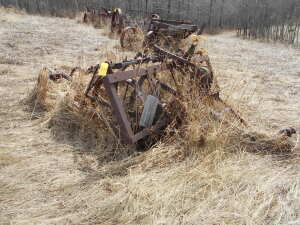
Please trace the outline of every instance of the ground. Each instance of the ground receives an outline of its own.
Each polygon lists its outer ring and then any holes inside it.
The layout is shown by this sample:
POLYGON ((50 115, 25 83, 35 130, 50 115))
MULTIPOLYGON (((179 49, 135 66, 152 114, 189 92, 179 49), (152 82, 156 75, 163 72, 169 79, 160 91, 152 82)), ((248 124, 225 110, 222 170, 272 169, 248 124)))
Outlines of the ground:
MULTIPOLYGON (((53 68, 65 65, 86 67, 96 64, 103 55, 103 49, 110 50, 117 42, 104 35, 103 31, 80 23, 75 20, 34 16, 11 12, 1 9, 0 14, 0 180, 0 224, 300 224, 300 174, 297 160, 286 162, 276 161, 270 156, 257 155, 241 152, 219 163, 212 169, 207 158, 199 160, 191 159, 166 167, 162 166, 152 169, 128 168, 125 176, 100 176, 97 168, 101 167, 94 156, 82 153, 77 145, 57 141, 48 129, 45 120, 33 120, 31 112, 26 110, 22 101, 33 87, 39 71, 45 66, 53 68), (97 165, 90 166, 85 164, 85 160, 97 165)), ((237 39, 232 32, 212 36, 206 36, 206 41, 202 45, 208 50, 222 90, 222 96, 232 102, 251 123, 259 128, 274 132, 283 127, 293 126, 298 122, 300 115, 300 51, 283 45, 237 39)))
POLYGON ((262 42, 236 39, 233 33, 223 33, 225 34, 210 37, 207 46, 214 63, 216 70, 219 75, 220 83, 223 87, 235 100, 239 99, 247 104, 248 109, 252 112, 249 119, 253 121, 261 120, 264 127, 276 129, 286 126, 294 126, 299 120, 300 112, 296 109, 299 108, 300 88, 300 69, 299 65, 300 59, 300 54, 299 49, 295 49, 281 44, 270 44, 262 42), (232 92, 227 90, 232 88, 232 92))

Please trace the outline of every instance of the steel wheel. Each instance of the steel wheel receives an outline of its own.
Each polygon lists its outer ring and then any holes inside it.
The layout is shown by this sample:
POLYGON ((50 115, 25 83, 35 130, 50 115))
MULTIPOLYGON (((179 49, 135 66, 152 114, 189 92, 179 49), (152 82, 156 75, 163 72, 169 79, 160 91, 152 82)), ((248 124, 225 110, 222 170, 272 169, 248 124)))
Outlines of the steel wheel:
POLYGON ((130 50, 138 49, 142 47, 143 43, 143 36, 144 36, 141 30, 135 27, 126 27, 121 34, 120 43, 122 48, 124 48, 130 50))

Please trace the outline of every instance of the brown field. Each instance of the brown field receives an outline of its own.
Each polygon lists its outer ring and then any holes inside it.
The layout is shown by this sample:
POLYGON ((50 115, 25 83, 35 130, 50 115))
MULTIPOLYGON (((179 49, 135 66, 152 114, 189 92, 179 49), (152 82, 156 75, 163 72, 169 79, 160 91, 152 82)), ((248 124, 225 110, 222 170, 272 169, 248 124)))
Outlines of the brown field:
MULTIPOLYGON (((171 144, 159 143, 147 152, 116 161, 101 160, 101 152, 95 151, 80 141, 53 135, 47 124, 50 114, 36 120, 33 112, 26 109, 23 102, 35 85, 38 73, 44 67, 80 66, 84 68, 97 63, 100 58, 111 57, 115 51, 123 56, 132 54, 120 52, 115 46, 119 43, 106 36, 104 31, 79 23, 74 20, 33 16, 0 9, 0 217, 0 224, 150 224, 221 225, 225 224, 248 225, 295 225, 300 224, 300 159, 298 150, 285 157, 247 152, 242 149, 231 151, 231 146, 224 147, 220 142, 222 130, 217 130, 209 150, 193 146, 181 146, 180 142, 171 144)), ((206 41, 201 44, 208 50, 222 91, 222 97, 232 104, 251 123, 251 129, 270 135, 274 134, 281 128, 292 126, 300 130, 300 51, 286 46, 237 39, 233 33, 229 32, 213 36, 206 36, 206 41)))

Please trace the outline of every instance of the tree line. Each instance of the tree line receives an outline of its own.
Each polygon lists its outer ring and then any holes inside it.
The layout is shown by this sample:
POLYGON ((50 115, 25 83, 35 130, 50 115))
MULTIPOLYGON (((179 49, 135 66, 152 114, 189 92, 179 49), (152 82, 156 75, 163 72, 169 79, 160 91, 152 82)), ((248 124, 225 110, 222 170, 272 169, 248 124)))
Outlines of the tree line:
POLYGON ((290 44, 294 44, 299 45, 300 26, 300 1, 298 0, 242 0, 239 6, 236 17, 237 25, 236 23, 237 34, 245 38, 262 39, 285 42, 290 44))
POLYGON ((0 0, 0 5, 7 7, 11 6, 24 9, 29 13, 36 13, 45 15, 60 16, 67 16, 71 17, 80 11, 84 11, 86 7, 95 8, 105 7, 106 8, 121 8, 125 13, 133 18, 144 18, 154 13, 160 14, 164 19, 190 20, 199 25, 206 24, 206 30, 210 32, 217 32, 224 29, 236 29, 238 35, 245 38, 258 39, 262 39, 286 42, 292 44, 299 44, 300 10, 300 0, 201 0, 102 0, 0 0))

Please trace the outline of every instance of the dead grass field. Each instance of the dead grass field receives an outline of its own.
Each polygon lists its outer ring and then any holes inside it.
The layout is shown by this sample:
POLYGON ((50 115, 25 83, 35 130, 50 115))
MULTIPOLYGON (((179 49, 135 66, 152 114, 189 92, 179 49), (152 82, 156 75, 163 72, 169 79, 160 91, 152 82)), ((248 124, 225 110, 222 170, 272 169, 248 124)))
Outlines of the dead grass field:
MULTIPOLYGON (((99 152, 95 152, 83 143, 54 137, 46 125, 47 116, 42 119, 34 119, 31 112, 26 110, 22 101, 34 86, 38 73, 43 67, 80 66, 84 68, 97 63, 99 59, 108 56, 110 51, 119 52, 115 47, 116 42, 104 35, 102 31, 80 24, 73 20, 24 15, 1 9, 0 14, 0 217, 0 224, 150 224, 221 225, 225 224, 266 225, 300 225, 300 159, 297 151, 287 157, 249 153, 240 149, 232 151, 229 147, 225 148, 221 145, 222 131, 217 130, 211 141, 212 147, 205 149, 195 146, 183 146, 180 141, 171 144, 159 143, 150 151, 117 161, 107 161, 99 160, 99 152)), ((281 127, 294 126, 299 128, 300 106, 300 51, 280 45, 273 45, 236 39, 231 32, 214 36, 207 36, 203 47, 208 49, 222 89, 222 96, 232 103, 250 122, 254 129, 267 133, 274 133, 281 127)), ((119 53, 123 55, 131 53, 119 53)))
POLYGON ((261 120, 263 126, 272 129, 277 129, 286 125, 291 126, 299 122, 300 86, 300 66, 300 51, 281 44, 268 44, 260 42, 245 40, 241 40, 235 37, 233 33, 225 33, 218 36, 210 36, 207 46, 219 76, 220 83, 226 95, 230 95, 232 99, 240 101, 241 107, 247 107, 247 110, 241 111, 249 113, 249 119, 256 123, 261 120))

